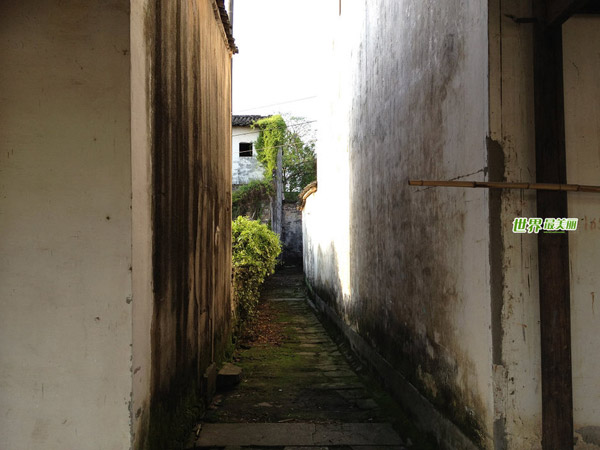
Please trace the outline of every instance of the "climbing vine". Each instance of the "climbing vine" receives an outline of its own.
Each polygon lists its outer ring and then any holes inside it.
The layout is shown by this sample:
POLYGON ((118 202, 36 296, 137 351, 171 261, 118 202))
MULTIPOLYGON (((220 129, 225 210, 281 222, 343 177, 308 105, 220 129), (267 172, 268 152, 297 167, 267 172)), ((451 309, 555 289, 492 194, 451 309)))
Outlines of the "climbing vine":
POLYGON ((282 153, 282 180, 286 199, 295 201, 299 192, 308 184, 316 179, 316 157, 314 147, 314 141, 308 120, 293 117, 289 119, 290 127, 280 114, 256 121, 255 127, 259 128, 260 132, 256 144, 257 158, 264 168, 264 176, 266 181, 271 181, 277 165, 277 155, 280 148, 282 153))
POLYGON ((277 164, 277 154, 280 148, 284 147, 287 137, 287 126, 281 115, 275 115, 258 121, 253 126, 260 128, 259 136, 256 142, 257 159, 263 165, 264 171, 264 178, 269 181, 273 178, 273 172, 276 168, 277 164))

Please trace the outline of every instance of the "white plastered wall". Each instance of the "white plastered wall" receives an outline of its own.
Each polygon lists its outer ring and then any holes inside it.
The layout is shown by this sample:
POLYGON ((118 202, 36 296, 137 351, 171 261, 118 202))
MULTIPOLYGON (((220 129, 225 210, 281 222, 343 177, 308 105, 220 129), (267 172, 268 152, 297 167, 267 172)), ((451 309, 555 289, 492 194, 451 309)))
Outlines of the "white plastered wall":
MULTIPOLYGON (((578 231, 569 233, 571 300, 571 316, 574 422, 575 431, 579 438, 578 448, 600 449, 600 332, 600 271, 597 266, 600 255, 600 195, 591 193, 568 193, 569 217, 579 217, 578 231)), ((563 25, 563 47, 565 103, 565 127, 568 183, 600 185, 600 84, 597 77, 600 72, 600 16, 574 16, 563 25)))
POLYGON ((132 199, 132 287, 133 328, 132 391, 132 428, 134 449, 143 444, 143 440, 148 431, 151 388, 151 330, 153 313, 152 256, 152 169, 151 158, 152 118, 150 104, 150 88, 152 80, 150 54, 152 29, 148 29, 148 16, 149 0, 133 0, 131 4, 131 131, 132 199))
MULTIPOLYGON (((327 10, 331 24, 329 31, 325 61, 335 70, 324 70, 320 94, 320 107, 318 143, 316 148, 318 164, 318 191, 308 198, 303 213, 303 241, 304 269, 310 281, 316 285, 325 286, 343 299, 342 305, 350 303, 350 215, 349 132, 352 97, 353 68, 358 64, 356 49, 360 44, 361 34, 356 32, 362 25, 361 7, 344 5, 343 17, 336 17, 333 7, 327 10)), ((355 325, 349 324, 357 332, 355 325)), ((344 306, 340 309, 343 315, 344 306)))
MULTIPOLYGON (((536 217, 536 196, 534 191, 506 190, 501 193, 501 208, 499 220, 501 228, 501 268, 502 272, 501 315, 494 320, 500 320, 499 360, 494 361, 494 419, 497 426, 495 432, 496 444, 511 449, 541 449, 541 359, 540 350, 537 236, 512 233, 512 222, 515 217, 536 217)), ((535 147, 533 103, 533 40, 532 28, 515 22, 511 17, 531 17, 531 4, 517 0, 492 0, 489 7, 490 21, 490 138, 501 147, 504 160, 504 179, 509 182, 535 182, 535 147)))
POLYGON ((60 1, 6 0, 0 2, 0 224, 0 435, 2 448, 24 450, 40 449, 121 450, 130 447, 129 405, 131 394, 131 217, 129 0, 60 1))
MULTIPOLYGON (((495 366, 495 419, 503 422, 505 448, 541 449, 541 395, 537 237, 513 234, 509 228, 514 217, 536 217, 535 192, 506 191, 502 194, 503 261, 502 362, 495 366)), ((533 96, 533 37, 531 29, 515 22, 511 17, 531 17, 530 5, 516 0, 490 1, 490 137, 501 145, 504 153, 506 181, 535 181, 535 166, 533 96)), ((586 449, 598 448, 600 441, 597 417, 600 394, 597 374, 600 370, 595 354, 600 344, 597 337, 598 321, 594 308, 596 294, 600 289, 594 263, 599 253, 598 238, 600 218, 598 200, 594 194, 569 193, 569 216, 580 218, 579 231, 569 233, 571 275, 571 304, 574 413, 574 424, 579 448, 586 449)), ((564 64, 565 110, 568 183, 597 184, 600 167, 599 143, 600 139, 600 90, 596 79, 600 69, 597 50, 600 44, 599 18, 586 16, 571 18, 564 26, 564 64)))
POLYGON ((414 369, 425 394, 435 401, 446 388, 460 397, 462 419, 467 415, 478 423, 477 438, 486 446, 492 441, 493 414, 490 318, 488 201, 486 192, 471 190, 421 190, 407 187, 407 179, 485 179, 487 162, 485 143, 487 124, 487 7, 480 2, 461 2, 459 11, 445 3, 365 1, 342 2, 342 12, 333 28, 337 36, 332 45, 331 67, 323 71, 324 88, 331 103, 324 106, 318 145, 318 191, 308 198, 305 212, 305 267, 310 283, 336 297, 334 308, 346 323, 391 360, 394 347, 416 357, 414 369), (414 339, 403 339, 403 331, 414 339), (434 370, 437 363, 445 372, 434 370))

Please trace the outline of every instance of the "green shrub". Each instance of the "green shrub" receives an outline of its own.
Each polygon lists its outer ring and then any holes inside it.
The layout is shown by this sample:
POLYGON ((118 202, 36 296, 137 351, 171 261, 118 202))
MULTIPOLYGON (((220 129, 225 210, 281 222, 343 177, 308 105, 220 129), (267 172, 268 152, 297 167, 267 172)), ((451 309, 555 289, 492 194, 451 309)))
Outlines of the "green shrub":
POLYGON ((238 325, 253 317, 258 303, 260 292, 260 287, 268 275, 273 273, 281 248, 279 237, 266 226, 256 221, 241 216, 232 222, 232 241, 233 255, 232 259, 233 279, 233 296, 238 325))
POLYGON ((247 184, 235 188, 232 194, 232 214, 233 218, 237 217, 241 215, 256 219, 260 219, 264 208, 269 205, 270 196, 274 194, 274 190, 271 183, 263 179, 264 180, 254 180, 247 184))

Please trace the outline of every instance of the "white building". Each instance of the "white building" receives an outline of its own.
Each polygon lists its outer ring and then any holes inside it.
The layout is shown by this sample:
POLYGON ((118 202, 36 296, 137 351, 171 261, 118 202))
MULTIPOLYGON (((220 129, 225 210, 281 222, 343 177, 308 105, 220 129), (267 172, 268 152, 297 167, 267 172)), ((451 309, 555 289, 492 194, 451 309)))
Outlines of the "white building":
POLYGON ((246 184, 253 180, 260 180, 263 176, 263 169, 256 156, 255 143, 259 135, 259 130, 256 128, 252 128, 252 124, 265 117, 258 115, 232 115, 232 185, 246 184))

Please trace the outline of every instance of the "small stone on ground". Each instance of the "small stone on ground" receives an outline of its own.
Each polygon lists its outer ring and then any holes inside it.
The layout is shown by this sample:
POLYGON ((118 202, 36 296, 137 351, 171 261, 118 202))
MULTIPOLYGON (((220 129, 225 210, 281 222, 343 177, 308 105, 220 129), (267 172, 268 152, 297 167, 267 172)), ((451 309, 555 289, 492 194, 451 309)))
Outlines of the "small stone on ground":
POLYGON ((230 363, 226 363, 219 371, 217 375, 217 385, 219 389, 230 387, 237 385, 241 381, 242 373, 242 368, 230 363))

